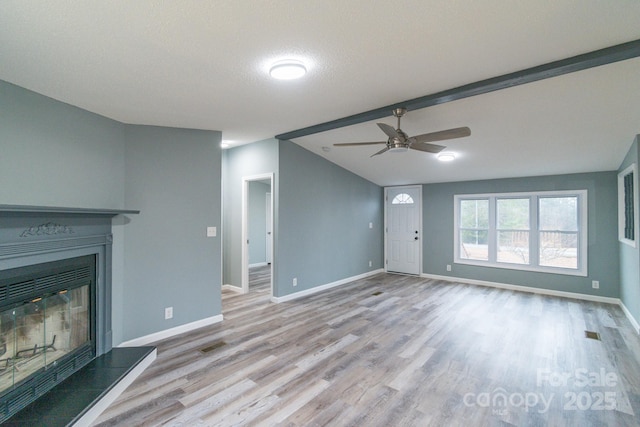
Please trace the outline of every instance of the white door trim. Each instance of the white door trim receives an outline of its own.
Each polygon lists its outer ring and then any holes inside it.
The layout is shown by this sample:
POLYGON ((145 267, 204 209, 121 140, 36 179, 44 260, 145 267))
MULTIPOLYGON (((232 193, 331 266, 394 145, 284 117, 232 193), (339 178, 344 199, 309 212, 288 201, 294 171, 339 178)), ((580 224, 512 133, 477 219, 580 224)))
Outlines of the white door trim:
MULTIPOLYGON (((423 250, 423 216, 422 209, 423 201, 422 203, 423 194, 421 185, 410 185, 406 186, 401 186, 385 187, 384 190, 384 270, 388 273, 388 241, 387 210, 388 204, 392 202, 388 198, 388 191, 391 189, 395 190, 404 189, 417 189, 420 196, 420 202, 418 205, 418 213, 419 217, 418 224, 418 235, 420 243, 418 246, 418 259, 419 271, 418 275, 422 274, 423 270, 422 266, 423 264, 422 254, 423 250)), ((390 273, 401 274, 396 272, 392 272, 390 273)))
POLYGON ((270 190, 265 196, 265 203, 267 216, 266 221, 266 228, 267 230, 265 238, 266 253, 265 262, 270 265, 272 261, 273 234, 272 225, 272 214, 273 210, 272 205, 272 195, 270 190))
POLYGON ((271 242, 270 291, 270 295, 273 296, 273 267, 275 263, 273 248, 273 231, 274 211, 273 207, 274 191, 274 173, 262 174, 242 177, 242 211, 241 254, 241 279, 242 293, 248 293, 249 289, 249 284, 248 273, 249 267, 248 244, 248 186, 250 181, 258 181, 269 180, 271 189, 271 223, 272 237, 271 242))

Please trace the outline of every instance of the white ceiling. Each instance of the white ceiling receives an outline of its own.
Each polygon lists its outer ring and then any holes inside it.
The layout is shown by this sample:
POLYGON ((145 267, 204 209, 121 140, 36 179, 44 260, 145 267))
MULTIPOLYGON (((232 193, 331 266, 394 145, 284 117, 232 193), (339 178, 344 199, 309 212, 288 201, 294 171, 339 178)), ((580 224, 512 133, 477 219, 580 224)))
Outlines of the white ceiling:
MULTIPOLYGON (((494 0, 461 1, 409 0, 384 1, 368 0, 218 0, 214 1, 186 0, 171 2, 144 0, 1 0, 0 5, 0 79, 126 123, 222 130, 224 139, 246 143, 489 78, 640 38, 640 1, 558 0, 532 1, 494 0), (305 61, 310 72, 302 80, 286 82, 271 80, 267 73, 270 63, 287 57, 305 61)), ((380 185, 406 184, 617 169, 636 134, 640 133, 640 59, 633 59, 407 113, 401 127, 410 135, 469 125, 472 137, 443 142, 459 157, 454 163, 438 163, 431 154, 415 152, 368 157, 383 146, 321 149, 334 143, 385 139, 374 121, 296 139, 297 143, 380 185)), ((384 122, 396 124, 392 116, 384 122)))

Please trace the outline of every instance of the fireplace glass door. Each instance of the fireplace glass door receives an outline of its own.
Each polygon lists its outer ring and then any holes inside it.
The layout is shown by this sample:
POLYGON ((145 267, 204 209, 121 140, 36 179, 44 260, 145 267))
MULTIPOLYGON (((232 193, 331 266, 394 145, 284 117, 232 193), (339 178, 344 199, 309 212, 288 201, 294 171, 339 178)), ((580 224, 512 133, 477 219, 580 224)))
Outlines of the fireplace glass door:
POLYGON ((56 365, 58 360, 90 341, 90 289, 89 284, 75 288, 63 290, 37 298, 16 307, 0 312, 0 393, 5 392, 40 370, 45 370, 56 365))

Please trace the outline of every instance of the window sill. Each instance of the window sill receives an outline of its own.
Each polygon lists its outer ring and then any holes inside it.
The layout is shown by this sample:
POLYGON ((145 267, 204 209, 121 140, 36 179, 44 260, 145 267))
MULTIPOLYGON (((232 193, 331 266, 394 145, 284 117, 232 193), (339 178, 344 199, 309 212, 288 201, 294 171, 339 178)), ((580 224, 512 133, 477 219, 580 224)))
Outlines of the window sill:
POLYGON ((504 269, 528 272, 542 273, 564 275, 586 277, 588 277, 587 268, 581 269, 571 269, 552 267, 537 267, 526 265, 503 263, 492 263, 484 261, 478 261, 463 259, 457 259, 453 261, 456 264, 467 265, 479 267, 504 269))

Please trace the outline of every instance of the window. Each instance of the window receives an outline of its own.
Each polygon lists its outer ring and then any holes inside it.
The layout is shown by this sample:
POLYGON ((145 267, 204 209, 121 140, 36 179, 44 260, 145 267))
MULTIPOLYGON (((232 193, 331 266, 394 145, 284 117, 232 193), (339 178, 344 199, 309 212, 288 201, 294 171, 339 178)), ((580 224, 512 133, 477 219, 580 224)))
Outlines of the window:
POLYGON ((637 194, 638 186, 638 181, 636 169, 636 164, 632 164, 618 175, 618 215, 619 241, 627 244, 633 247, 637 247, 638 237, 638 198, 637 194))
POLYGON ((543 266, 578 269, 578 196, 566 196, 564 197, 540 197, 539 202, 539 264, 543 266))
POLYGON ((528 198, 501 198, 496 200, 496 208, 497 222, 496 226, 497 236, 497 248, 496 261, 503 262, 518 264, 529 264, 529 258, 530 210, 528 198))
POLYGON ((401 193, 397 195, 396 195, 392 201, 392 204, 412 204, 415 202, 414 201, 410 195, 405 193, 401 193))
POLYGON ((460 203, 461 216, 460 217, 460 234, 462 254, 464 258, 468 259, 483 260, 488 260, 488 248, 487 244, 488 240, 489 215, 488 206, 488 199, 471 199, 469 200, 462 200, 460 203))
POLYGON ((455 195, 455 262, 476 265, 587 276, 587 194, 586 190, 573 191, 471 195, 455 195))

